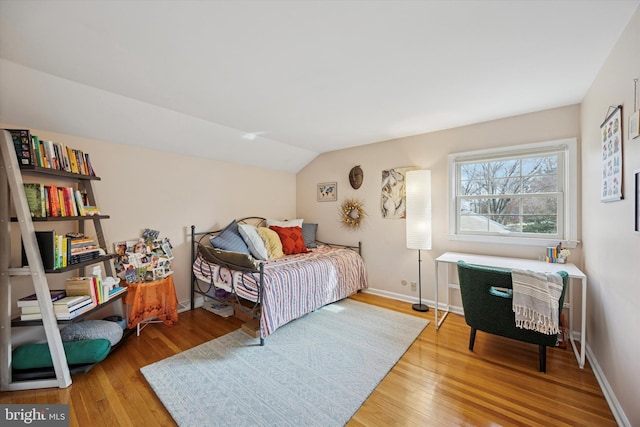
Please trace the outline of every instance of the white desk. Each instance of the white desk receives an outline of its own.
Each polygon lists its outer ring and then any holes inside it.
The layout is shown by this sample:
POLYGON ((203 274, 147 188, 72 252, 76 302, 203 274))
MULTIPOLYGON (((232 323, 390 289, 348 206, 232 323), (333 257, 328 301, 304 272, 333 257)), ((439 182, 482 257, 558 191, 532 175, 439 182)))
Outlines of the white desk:
POLYGON ((569 303, 564 306, 569 309, 569 336, 572 347, 580 368, 584 368, 585 360, 586 326, 586 304, 587 278, 585 274, 573 264, 569 263, 561 264, 548 263, 536 260, 491 256, 463 253, 447 252, 435 259, 435 316, 436 330, 440 327, 449 312, 449 265, 454 264, 461 260, 469 264, 506 269, 518 269, 542 272, 550 272, 567 271, 569 278, 569 303), (573 312, 572 305, 574 300, 573 293, 573 280, 580 280, 582 285, 581 306, 581 316, 580 349, 578 350, 573 330, 573 312), (438 322, 439 302, 438 292, 439 284, 439 263, 447 263, 446 274, 447 291, 446 308, 442 317, 438 322))

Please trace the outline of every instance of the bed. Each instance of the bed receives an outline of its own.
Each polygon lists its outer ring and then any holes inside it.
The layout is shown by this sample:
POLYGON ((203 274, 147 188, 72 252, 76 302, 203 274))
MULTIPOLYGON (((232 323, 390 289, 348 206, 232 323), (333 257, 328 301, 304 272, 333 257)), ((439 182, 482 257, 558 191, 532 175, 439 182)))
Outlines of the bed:
POLYGON ((266 228, 267 220, 261 217, 246 217, 234 221, 222 230, 199 232, 191 225, 192 257, 191 309, 195 308, 196 295, 204 296, 205 300, 233 306, 236 311, 240 311, 259 321, 260 344, 264 346, 264 340, 281 326, 323 306, 347 297, 367 287, 365 264, 361 256, 361 245, 354 246, 324 243, 316 240, 314 224, 306 224, 302 229, 305 239, 305 248, 308 252, 288 254, 278 258, 256 259, 250 242, 251 238, 244 233, 241 235, 251 249, 249 254, 237 251, 212 247, 209 241, 226 235, 234 222, 243 230, 255 228, 261 232, 266 228))

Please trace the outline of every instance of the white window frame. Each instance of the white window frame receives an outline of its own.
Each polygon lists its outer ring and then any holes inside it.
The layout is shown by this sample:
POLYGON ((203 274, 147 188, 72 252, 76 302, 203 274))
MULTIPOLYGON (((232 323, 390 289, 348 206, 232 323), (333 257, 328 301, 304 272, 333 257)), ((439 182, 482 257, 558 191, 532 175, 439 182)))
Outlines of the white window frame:
POLYGON ((573 248, 579 243, 577 239, 578 209, 578 176, 577 143, 576 138, 556 140, 504 147, 448 154, 449 185, 449 240, 535 246, 556 246, 561 240, 564 247, 573 248), (471 160, 475 158, 489 159, 493 157, 497 158, 511 155, 515 156, 531 154, 559 148, 564 151, 563 165, 559 165, 559 170, 564 170, 564 176, 558 178, 563 180, 564 193, 563 197, 564 211, 559 214, 564 224, 559 224, 559 229, 562 233, 561 238, 534 237, 469 234, 457 233, 457 226, 458 216, 456 190, 458 163, 471 160))

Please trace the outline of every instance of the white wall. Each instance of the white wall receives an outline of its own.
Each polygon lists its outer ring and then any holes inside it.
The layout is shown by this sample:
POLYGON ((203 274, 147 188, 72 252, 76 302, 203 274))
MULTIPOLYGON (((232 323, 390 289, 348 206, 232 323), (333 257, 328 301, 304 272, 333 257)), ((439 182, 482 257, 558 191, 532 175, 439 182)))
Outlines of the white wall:
MULTIPOLYGON (((190 263, 189 226, 193 224, 199 229, 210 229, 223 227, 234 218, 255 215, 277 218, 291 218, 295 212, 295 175, 286 173, 198 158, 44 131, 30 127, 28 119, 23 123, 0 123, 0 128, 28 128, 39 137, 61 142, 89 153, 95 169, 102 180, 94 183, 97 201, 102 213, 110 215, 110 219, 102 221, 107 243, 138 238, 145 227, 159 230, 162 237, 169 237, 174 247, 174 279, 178 300, 189 300, 190 278, 190 263)), ((34 292, 31 283, 24 278, 16 278, 14 282, 13 300, 34 292)), ((51 288, 63 287, 63 280, 73 273, 47 275, 51 288)), ((20 262, 19 240, 12 239, 12 243, 17 242, 12 249, 13 266, 20 262)), ((36 223, 36 229, 64 228, 63 223, 36 223)), ((12 224, 14 235, 18 230, 17 224, 12 224)), ((38 178, 38 182, 50 181, 38 178)))
POLYGON ((640 169, 640 138, 628 140, 628 118, 633 111, 634 101, 634 79, 640 79, 640 8, 633 17, 583 100, 581 116, 582 152, 584 268, 588 276, 588 350, 595 358, 599 369, 606 379, 605 387, 610 389, 615 394, 624 413, 619 423, 629 425, 640 425, 640 407, 637 403, 640 386, 640 365, 637 361, 640 350, 640 319, 638 304, 640 292, 640 234, 634 234, 634 194, 633 171, 640 169), (600 203, 601 151, 599 127, 604 120, 611 105, 623 105, 623 150, 624 200, 608 203, 600 203))
MULTIPOLYGON (((445 251, 455 251, 530 258, 535 259, 544 252, 543 248, 508 245, 491 245, 448 240, 448 206, 447 155, 456 152, 568 138, 579 138, 579 106, 574 105, 505 119, 327 153, 319 156, 299 173, 297 179, 297 215, 308 221, 319 222, 318 232, 321 240, 345 243, 363 242, 363 253, 367 265, 370 288, 381 294, 409 301, 415 300, 418 294, 400 283, 403 279, 409 282, 418 280, 417 251, 406 249, 404 220, 383 219, 380 208, 381 170, 406 166, 416 166, 432 170, 433 250, 423 251, 422 276, 423 289, 422 296, 432 306, 434 298, 434 259, 445 251), (357 231, 349 231, 340 226, 338 208, 344 198, 355 196, 364 202, 368 217, 363 227, 357 231), (338 202, 316 202, 316 183, 338 181, 338 202), (364 183, 360 189, 352 190, 348 180, 349 169, 360 164, 364 172, 364 183)), ((570 261, 579 261, 581 248, 573 249, 570 261)), ((442 287, 439 295, 445 295, 442 287)))

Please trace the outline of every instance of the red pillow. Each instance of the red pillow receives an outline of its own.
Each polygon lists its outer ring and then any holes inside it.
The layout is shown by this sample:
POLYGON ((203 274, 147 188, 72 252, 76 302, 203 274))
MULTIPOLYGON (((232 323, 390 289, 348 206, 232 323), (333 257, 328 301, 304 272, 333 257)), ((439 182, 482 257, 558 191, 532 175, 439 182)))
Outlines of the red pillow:
POLYGON ((302 228, 297 226, 291 227, 270 226, 269 228, 277 233, 281 241, 283 247, 283 251, 285 255, 311 252, 305 245, 304 239, 302 233, 302 228))

